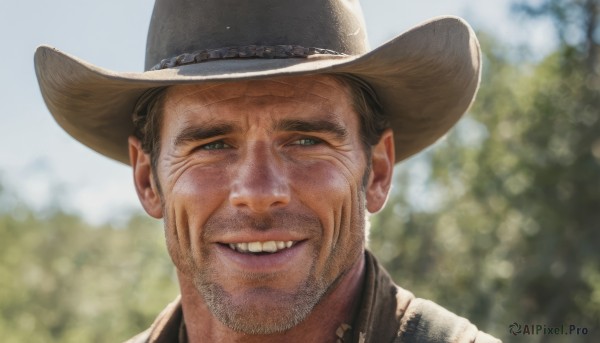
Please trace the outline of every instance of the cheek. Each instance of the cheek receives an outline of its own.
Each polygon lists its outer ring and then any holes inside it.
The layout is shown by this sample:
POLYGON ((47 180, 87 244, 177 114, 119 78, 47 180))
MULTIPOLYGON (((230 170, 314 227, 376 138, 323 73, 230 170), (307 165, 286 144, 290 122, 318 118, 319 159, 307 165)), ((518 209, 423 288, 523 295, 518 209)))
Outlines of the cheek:
POLYGON ((290 174, 290 179, 293 183, 294 192, 298 195, 299 200, 307 206, 318 212, 321 217, 327 213, 331 216, 331 211, 338 212, 343 204, 347 199, 353 188, 350 173, 345 168, 341 168, 332 162, 326 161, 321 161, 301 168, 293 168, 290 174))
POLYGON ((362 174, 348 168, 338 161, 325 161, 316 163, 305 169, 295 171, 292 178, 300 181, 295 188, 299 195, 300 201, 318 215, 323 229, 320 245, 319 264, 332 266, 332 259, 336 259, 336 264, 350 261, 340 261, 342 255, 348 257, 362 251, 364 240, 364 196, 361 192, 362 174))
POLYGON ((226 176, 222 169, 190 167, 173 179, 168 191, 164 191, 165 197, 164 201, 165 207, 165 233, 170 254, 175 263, 181 268, 186 264, 199 264, 202 257, 202 228, 207 219, 222 203, 223 195, 226 190, 226 176))

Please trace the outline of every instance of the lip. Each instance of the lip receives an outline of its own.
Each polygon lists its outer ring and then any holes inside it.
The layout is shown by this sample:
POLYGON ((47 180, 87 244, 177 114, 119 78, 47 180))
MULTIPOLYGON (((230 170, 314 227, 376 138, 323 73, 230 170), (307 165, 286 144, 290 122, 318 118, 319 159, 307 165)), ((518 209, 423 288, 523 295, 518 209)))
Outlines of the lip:
POLYGON ((230 244, 242 243, 276 241, 290 241, 299 242, 307 239, 307 237, 294 234, 288 231, 271 229, 266 232, 258 232, 250 230, 237 233, 233 233, 229 235, 223 235, 213 241, 213 243, 230 244))
MULTIPOLYGON (((296 241, 292 247, 284 249, 274 253, 251 254, 247 253, 243 253, 233 250, 224 242, 215 244, 218 256, 225 267, 230 267, 240 272, 249 273, 275 273, 289 270, 292 265, 300 262, 300 256, 306 248, 306 240, 296 241)), ((247 241, 258 241, 256 238, 247 241)))

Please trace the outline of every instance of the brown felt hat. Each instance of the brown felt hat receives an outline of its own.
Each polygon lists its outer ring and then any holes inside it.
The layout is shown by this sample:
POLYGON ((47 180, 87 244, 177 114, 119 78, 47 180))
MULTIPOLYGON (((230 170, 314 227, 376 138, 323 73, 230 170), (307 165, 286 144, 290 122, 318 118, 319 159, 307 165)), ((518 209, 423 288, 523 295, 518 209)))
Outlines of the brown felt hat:
POLYGON ((456 17, 437 17, 407 31, 377 48, 368 51, 366 32, 358 0, 156 0, 149 29, 144 72, 116 72, 101 68, 48 46, 40 46, 35 53, 35 67, 43 98, 58 124, 77 140, 100 153, 123 163, 129 164, 127 137, 133 133, 132 111, 140 95, 152 88, 172 85, 326 73, 354 75, 371 85, 389 118, 395 135, 396 163, 426 148, 446 133, 467 110, 474 98, 479 84, 481 64, 479 44, 473 31, 465 21, 456 17))

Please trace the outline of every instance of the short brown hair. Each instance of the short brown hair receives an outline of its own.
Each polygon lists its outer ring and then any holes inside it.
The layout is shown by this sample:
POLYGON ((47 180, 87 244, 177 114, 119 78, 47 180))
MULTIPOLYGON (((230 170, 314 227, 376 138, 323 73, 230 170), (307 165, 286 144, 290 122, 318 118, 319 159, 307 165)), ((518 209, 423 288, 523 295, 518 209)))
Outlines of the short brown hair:
MULTIPOLYGON (((374 91, 365 81, 355 76, 347 74, 329 74, 349 88, 355 112, 359 114, 361 127, 361 138, 366 154, 370 159, 371 147, 377 144, 384 130, 390 127, 389 119, 385 115, 374 91)), ((137 102, 133 112, 134 135, 140 140, 144 152, 150 154, 152 167, 156 169, 158 157, 160 153, 160 128, 162 124, 162 114, 167 87, 152 88, 144 93, 137 102)))
POLYGON ((168 87, 161 87, 148 90, 140 97, 134 109, 132 118, 134 129, 133 135, 140 140, 142 148, 145 153, 150 154, 152 167, 156 170, 157 164, 157 160, 160 153, 160 129, 162 125, 162 115, 165 95, 168 87))

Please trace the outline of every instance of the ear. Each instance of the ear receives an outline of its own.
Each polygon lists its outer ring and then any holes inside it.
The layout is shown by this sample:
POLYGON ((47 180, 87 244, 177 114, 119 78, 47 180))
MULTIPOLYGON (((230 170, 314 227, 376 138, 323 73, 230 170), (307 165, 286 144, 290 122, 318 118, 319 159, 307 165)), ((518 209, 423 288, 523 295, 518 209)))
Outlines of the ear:
POLYGON ((393 133, 391 129, 387 129, 382 135, 379 142, 372 148, 371 163, 371 170, 366 188, 366 192, 367 210, 371 213, 375 213, 382 209, 387 199, 391 187, 393 172, 395 155, 393 133))
POLYGON ((151 216, 157 219, 162 218, 162 203, 159 192, 154 180, 150 156, 142 150, 140 139, 131 135, 128 139, 129 147, 129 152, 130 162, 133 169, 134 183, 138 197, 145 211, 151 216))

